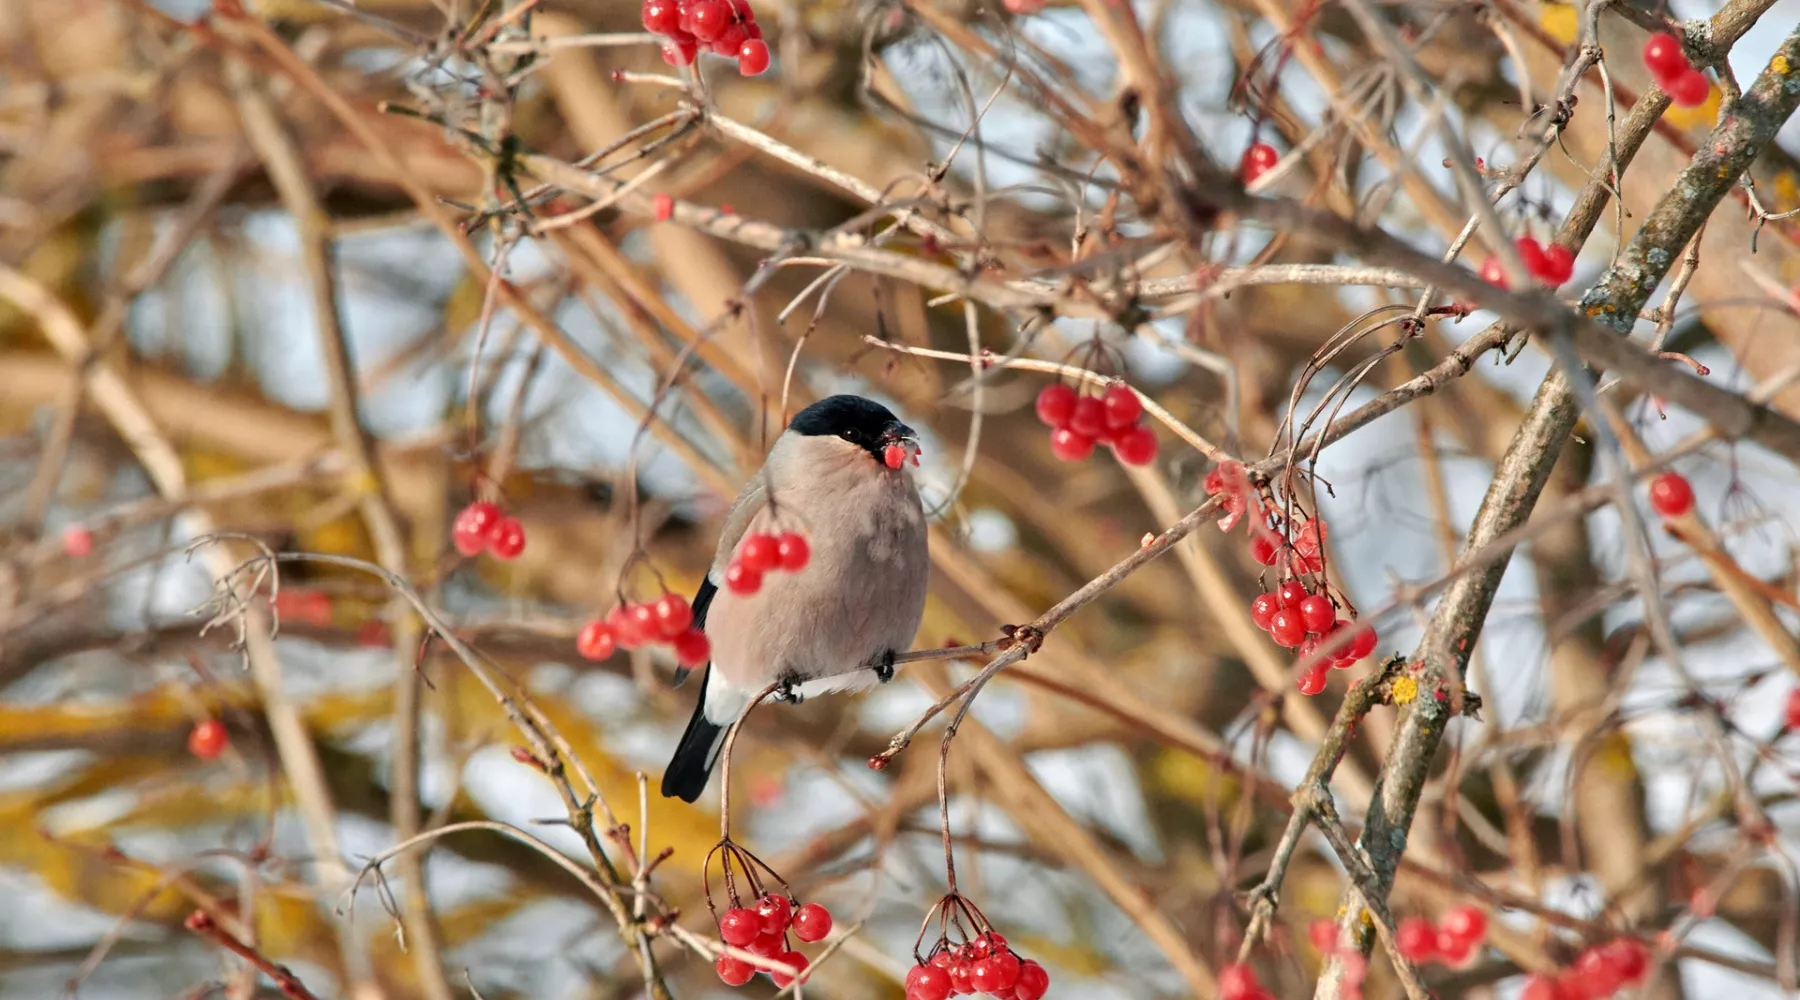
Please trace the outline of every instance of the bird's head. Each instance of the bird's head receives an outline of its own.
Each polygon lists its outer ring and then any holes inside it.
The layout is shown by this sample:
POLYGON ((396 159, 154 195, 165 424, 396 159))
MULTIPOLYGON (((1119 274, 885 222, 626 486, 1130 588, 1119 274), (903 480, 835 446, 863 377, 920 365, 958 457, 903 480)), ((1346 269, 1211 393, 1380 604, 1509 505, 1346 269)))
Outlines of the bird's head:
POLYGON ((918 452, 917 434, 883 405, 863 397, 844 394, 824 398, 797 413, 789 424, 788 432, 807 437, 836 439, 865 452, 877 462, 898 469, 906 456, 918 452))

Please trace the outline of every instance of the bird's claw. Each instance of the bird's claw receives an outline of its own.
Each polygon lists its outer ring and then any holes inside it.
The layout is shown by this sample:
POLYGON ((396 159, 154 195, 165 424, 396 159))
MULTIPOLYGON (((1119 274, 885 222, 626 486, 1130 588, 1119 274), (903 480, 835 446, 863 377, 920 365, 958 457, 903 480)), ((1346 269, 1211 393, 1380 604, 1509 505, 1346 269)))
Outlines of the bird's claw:
POLYGON ((896 654, 894 650, 890 649, 884 652, 872 668, 876 675, 879 683, 885 684, 891 681, 895 674, 895 664, 896 654))
POLYGON ((799 682, 797 677, 789 675, 781 678, 778 683, 773 696, 776 701, 798 704, 803 700, 798 690, 799 682))

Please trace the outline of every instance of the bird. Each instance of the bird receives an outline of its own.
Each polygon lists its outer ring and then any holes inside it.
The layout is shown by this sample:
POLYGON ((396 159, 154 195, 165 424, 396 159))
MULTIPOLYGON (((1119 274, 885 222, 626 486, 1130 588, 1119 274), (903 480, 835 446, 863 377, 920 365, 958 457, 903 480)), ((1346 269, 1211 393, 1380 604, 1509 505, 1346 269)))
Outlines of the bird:
MULTIPOLYGON (((797 412, 728 511, 711 566, 692 601, 694 624, 709 638, 711 651, 693 714, 663 775, 661 795, 693 803, 704 791, 730 726, 758 694, 774 683, 776 700, 793 702, 830 693, 861 690, 893 679, 896 655, 909 649, 922 619, 929 579, 928 527, 922 501, 905 467, 904 455, 917 453, 917 435, 885 406, 864 397, 845 394, 824 398, 797 412), (769 572, 755 592, 742 594, 725 585, 726 575, 746 536, 795 531, 807 539, 811 558, 796 572, 769 572)), ((688 676, 686 669, 676 671, 677 686, 688 676)))

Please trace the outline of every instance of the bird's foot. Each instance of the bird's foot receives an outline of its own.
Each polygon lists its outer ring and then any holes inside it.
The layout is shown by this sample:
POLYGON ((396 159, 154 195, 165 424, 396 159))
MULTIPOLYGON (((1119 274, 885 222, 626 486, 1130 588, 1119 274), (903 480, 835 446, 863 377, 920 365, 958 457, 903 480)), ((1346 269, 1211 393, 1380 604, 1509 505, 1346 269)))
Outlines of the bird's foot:
POLYGON ((788 674, 781 677, 777 684, 773 697, 777 701, 798 704, 804 699, 799 691, 800 681, 798 675, 788 674))
POLYGON ((883 652, 872 668, 875 673, 879 683, 885 684, 891 681, 895 675, 895 664, 896 654, 894 650, 890 649, 883 652))

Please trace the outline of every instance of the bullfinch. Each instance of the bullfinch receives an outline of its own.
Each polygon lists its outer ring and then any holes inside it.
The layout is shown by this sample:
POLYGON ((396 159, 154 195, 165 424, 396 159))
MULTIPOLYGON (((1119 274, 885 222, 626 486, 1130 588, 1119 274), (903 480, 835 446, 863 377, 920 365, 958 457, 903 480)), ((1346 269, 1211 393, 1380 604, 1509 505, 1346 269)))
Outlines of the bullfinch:
POLYGON ((796 702, 817 695, 861 689, 892 679, 896 654, 910 648, 922 618, 929 576, 928 533, 922 503, 902 460, 917 448, 915 433, 882 404, 854 395, 832 395, 801 410, 777 439, 759 472, 745 485, 727 514, 712 565, 692 602, 695 623, 710 639, 711 652, 694 712, 662 779, 662 795, 694 802, 704 790, 731 724, 763 689, 777 683, 776 699, 796 702), (797 532, 809 541, 811 557, 799 570, 769 572, 755 591, 742 594, 725 585, 727 572, 747 535, 797 532))

